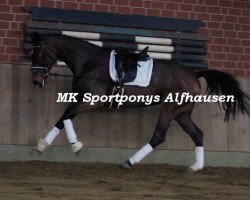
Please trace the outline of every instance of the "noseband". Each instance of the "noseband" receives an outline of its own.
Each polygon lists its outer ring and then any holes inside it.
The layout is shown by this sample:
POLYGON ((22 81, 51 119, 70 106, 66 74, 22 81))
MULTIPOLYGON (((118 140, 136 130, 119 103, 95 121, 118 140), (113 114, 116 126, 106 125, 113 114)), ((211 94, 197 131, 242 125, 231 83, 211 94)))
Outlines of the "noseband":
POLYGON ((49 76, 51 72, 51 71, 48 67, 36 66, 32 66, 31 68, 31 72, 34 73, 35 73, 39 76, 41 76, 44 72, 45 76, 49 76))

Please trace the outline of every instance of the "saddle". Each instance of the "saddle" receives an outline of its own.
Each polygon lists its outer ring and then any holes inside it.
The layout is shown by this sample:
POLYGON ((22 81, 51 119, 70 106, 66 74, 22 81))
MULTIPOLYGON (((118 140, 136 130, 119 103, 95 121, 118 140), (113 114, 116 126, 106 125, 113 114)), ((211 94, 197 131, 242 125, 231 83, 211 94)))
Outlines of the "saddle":
POLYGON ((137 73, 137 69, 138 61, 145 61, 149 59, 149 57, 147 53, 149 47, 147 47, 142 50, 138 53, 134 53, 130 52, 122 47, 119 47, 114 50, 116 51, 115 58, 115 67, 117 72, 119 85, 123 85, 125 83, 134 81, 136 77, 137 73))
MULTIPOLYGON (((128 82, 132 82, 136 79, 137 73, 137 69, 138 61, 146 61, 151 58, 147 54, 149 46, 143 49, 143 50, 138 53, 134 53, 130 52, 122 47, 119 47, 115 49, 115 67, 117 74, 117 78, 118 80, 115 85, 112 92, 112 96, 118 94, 122 96, 124 94, 124 90, 123 85, 128 82)), ((116 107, 117 109, 119 108, 119 104, 115 100, 113 97, 109 105, 109 108, 116 107)))

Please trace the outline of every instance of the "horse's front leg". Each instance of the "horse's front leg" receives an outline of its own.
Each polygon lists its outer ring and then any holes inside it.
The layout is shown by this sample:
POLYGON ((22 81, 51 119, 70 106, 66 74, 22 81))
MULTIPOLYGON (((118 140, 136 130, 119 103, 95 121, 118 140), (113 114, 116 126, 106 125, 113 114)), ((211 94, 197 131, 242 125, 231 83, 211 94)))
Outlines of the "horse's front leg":
POLYGON ((80 141, 78 141, 76 132, 75 131, 73 126, 72 119, 77 115, 86 111, 96 109, 102 106, 102 104, 98 103, 92 106, 87 103, 82 102, 79 102, 75 103, 70 103, 66 110, 62 116, 55 125, 48 133, 44 139, 39 139, 39 141, 37 145, 34 150, 40 153, 41 153, 48 148, 59 134, 61 129, 65 128, 66 135, 68 140, 71 145, 72 149, 74 153, 79 154, 80 150, 82 149, 83 145, 80 141))

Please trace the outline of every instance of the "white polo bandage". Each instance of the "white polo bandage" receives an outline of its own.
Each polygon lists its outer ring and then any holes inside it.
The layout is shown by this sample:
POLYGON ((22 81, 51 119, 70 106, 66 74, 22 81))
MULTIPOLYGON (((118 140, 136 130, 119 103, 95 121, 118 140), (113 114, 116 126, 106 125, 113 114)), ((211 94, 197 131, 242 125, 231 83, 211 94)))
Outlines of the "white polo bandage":
POLYGON ((147 144, 144 146, 132 156, 129 160, 132 165, 133 165, 140 162, 141 160, 151 152, 153 151, 153 149, 151 145, 149 144, 147 144))
POLYGON ((204 168, 204 147, 196 147, 195 150, 195 162, 191 167, 191 169, 195 171, 200 170, 204 168))
POLYGON ((52 128, 51 130, 47 135, 44 140, 46 141, 48 145, 52 145, 51 144, 60 132, 60 131, 61 130, 56 127, 52 128))
POLYGON ((67 138, 69 142, 69 143, 73 144, 77 142, 77 137, 73 127, 72 121, 69 119, 63 121, 65 130, 66 132, 67 138))

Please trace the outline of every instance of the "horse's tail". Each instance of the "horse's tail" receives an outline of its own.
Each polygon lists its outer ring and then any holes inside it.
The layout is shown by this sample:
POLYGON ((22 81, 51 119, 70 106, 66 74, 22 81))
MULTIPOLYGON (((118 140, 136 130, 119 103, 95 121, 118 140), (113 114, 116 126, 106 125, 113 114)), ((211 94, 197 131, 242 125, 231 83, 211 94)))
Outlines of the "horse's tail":
POLYGON ((234 97, 234 101, 226 102, 226 101, 221 103, 221 107, 226 111, 224 121, 228 121, 231 113, 235 118, 235 113, 238 112, 249 115, 249 102, 250 98, 242 89, 240 84, 238 80, 231 75, 227 73, 215 70, 206 70, 208 71, 203 71, 197 72, 197 74, 198 78, 203 77, 204 77, 207 83, 207 90, 209 94, 224 95, 233 95, 234 97))

